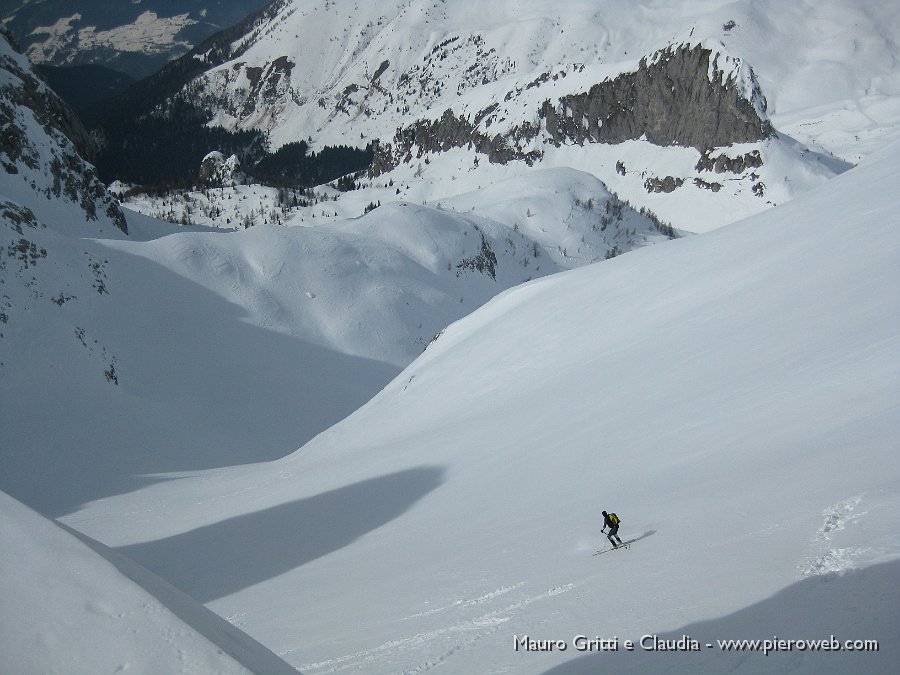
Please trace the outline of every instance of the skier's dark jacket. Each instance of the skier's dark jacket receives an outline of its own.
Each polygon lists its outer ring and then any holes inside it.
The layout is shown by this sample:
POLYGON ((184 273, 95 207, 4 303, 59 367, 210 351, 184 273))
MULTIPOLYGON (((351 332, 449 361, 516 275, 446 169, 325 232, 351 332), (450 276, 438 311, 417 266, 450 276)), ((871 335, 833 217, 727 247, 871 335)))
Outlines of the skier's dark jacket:
POLYGON ((604 527, 607 527, 611 529, 619 527, 620 521, 618 517, 615 513, 610 513, 605 516, 604 521, 604 527))

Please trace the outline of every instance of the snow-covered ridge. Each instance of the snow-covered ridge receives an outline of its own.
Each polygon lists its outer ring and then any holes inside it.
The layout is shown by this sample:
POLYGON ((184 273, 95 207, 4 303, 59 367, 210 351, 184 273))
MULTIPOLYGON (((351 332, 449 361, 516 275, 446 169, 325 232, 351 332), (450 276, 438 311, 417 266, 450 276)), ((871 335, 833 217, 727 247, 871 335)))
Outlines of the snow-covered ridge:
POLYGON ((443 110, 435 109, 407 126, 398 128, 391 140, 381 144, 375 164, 376 174, 428 151, 442 151, 452 147, 468 146, 487 155, 489 161, 506 162, 518 159, 530 164, 541 159, 545 144, 578 143, 617 144, 643 138, 659 146, 678 145, 704 149, 762 140, 774 134, 765 114, 765 101, 750 68, 741 60, 702 45, 673 45, 639 61, 636 67, 619 70, 603 66, 544 73, 528 83, 507 80, 505 94, 493 86, 494 101, 486 104, 484 93, 463 95, 443 110), (720 70, 720 61, 728 70, 720 70))
MULTIPOLYGON (((823 56, 817 28, 827 27, 831 43, 842 50, 842 72, 834 90, 834 104, 864 92, 851 90, 848 83, 870 81, 869 96, 894 94, 897 75, 890 70, 890 59, 874 60, 874 54, 897 49, 881 37, 889 35, 898 18, 881 7, 850 6, 839 0, 831 0, 809 6, 789 6, 770 0, 747 7, 708 1, 681 6, 660 0, 643 1, 638 8, 604 7, 602 12, 590 4, 576 1, 516 3, 515 11, 505 3, 493 3, 490 9, 467 0, 447 4, 426 0, 380 3, 372 8, 346 0, 336 0, 325 5, 305 0, 283 1, 264 28, 232 44, 241 56, 211 72, 210 94, 229 90, 228 96, 240 101, 247 84, 240 71, 245 66, 263 69, 283 56, 296 65, 284 95, 276 104, 258 106, 252 115, 236 116, 224 106, 220 124, 270 129, 276 146, 298 137, 312 137, 316 144, 335 144, 363 134, 366 139, 390 137, 397 127, 436 109, 438 116, 458 96, 498 83, 494 98, 498 103, 511 88, 502 84, 508 77, 525 82, 577 66, 604 66, 621 71, 632 68, 641 56, 660 52, 667 45, 700 45, 729 55, 709 70, 733 76, 749 94, 753 83, 746 66, 751 64, 769 102, 776 100, 779 114, 794 112, 805 96, 819 106, 829 101, 829 90, 816 81, 835 66, 823 59, 821 74, 817 76, 815 66, 823 56), (844 49, 845 37, 839 32, 854 33, 857 53, 844 49), (355 134, 345 127, 352 117, 355 134), (316 62, 316 69, 302 67, 316 62)), ((761 98, 753 103, 762 112, 761 98)))
MULTIPOLYGON (((702 49, 713 54, 708 67, 710 81, 718 77, 723 87, 734 80, 764 120, 765 103, 750 69, 743 60, 728 55, 721 41, 709 40, 673 44, 642 59, 627 58, 617 63, 588 61, 541 65, 536 61, 521 63, 520 45, 508 41, 510 36, 495 25, 453 34, 454 19, 437 13, 436 20, 446 22, 443 39, 438 40, 433 33, 424 44, 420 35, 411 35, 412 45, 401 50, 389 41, 397 31, 411 30, 402 24, 408 18, 405 11, 390 21, 383 15, 362 25, 362 16, 351 19, 353 54, 336 62, 334 72, 315 82, 303 66, 319 41, 281 44, 293 21, 294 30, 308 32, 319 8, 304 8, 301 2, 284 3, 284 9, 267 26, 231 44, 238 57, 211 70, 203 79, 189 86, 191 97, 199 93, 222 112, 215 122, 229 126, 267 128, 276 146, 288 139, 283 134, 284 121, 298 107, 321 122, 314 136, 318 143, 325 127, 352 121, 366 139, 388 139, 397 127, 421 120, 437 120, 448 110, 483 123, 491 111, 492 133, 508 131, 513 125, 537 121, 537 111, 545 97, 584 92, 593 85, 674 57, 682 47, 702 49), (381 127, 377 134, 365 131, 374 123, 381 127), (410 56, 418 49, 422 55, 421 61, 410 56), (580 73, 580 77, 565 78, 569 73, 580 73), (556 87, 541 87, 552 80, 556 87)), ((553 39, 546 29, 552 18, 522 18, 524 31, 545 42, 553 39)), ((340 15, 340 2, 334 9, 340 15)))
MULTIPOLYGON (((378 143, 372 176, 396 183, 401 165, 414 167, 459 147, 473 155, 472 162, 498 162, 522 166, 568 166, 591 172, 637 207, 646 207, 680 230, 703 231, 779 204, 849 166, 820 153, 812 153, 776 131, 767 115, 767 96, 755 60, 771 70, 772 50, 761 50, 763 24, 710 2, 688 13, 656 0, 642 4, 640 26, 631 11, 599 11, 583 2, 529 3, 513 8, 500 3, 486 12, 469 2, 445 4, 424 0, 365 8, 347 0, 321 4, 297 0, 272 5, 266 20, 229 44, 233 55, 186 85, 181 95, 211 111, 213 125, 265 130, 273 148, 302 137, 314 150, 325 145, 378 143), (736 146, 763 163, 726 177, 704 174, 704 152, 731 153, 736 146), (634 141, 657 147, 635 154, 627 145, 634 141), (590 161, 573 158, 565 147, 579 146, 590 161), (697 149, 689 162, 677 146, 697 149), (677 199, 657 198, 678 190, 677 199)), ((784 9, 769 2, 764 9, 770 22, 784 9)), ((209 49, 224 53, 218 42, 209 49)), ((765 86, 778 87, 769 77, 765 86)))
POLYGON ((602 260, 673 237, 679 233, 626 205, 588 173, 559 168, 541 171, 437 200, 424 205, 396 199, 395 189, 386 187, 340 193, 323 189, 323 201, 304 206, 286 208, 282 191, 247 185, 210 189, 159 199, 134 197, 127 204, 150 215, 164 213, 172 220, 208 226, 229 221, 234 228, 253 228, 238 238, 194 233, 158 242, 115 245, 152 258, 243 307, 256 324, 350 354, 402 366, 419 354, 439 330, 502 290, 528 280, 602 260), (363 199, 394 199, 372 210, 363 199), (327 194, 342 195, 336 203, 327 199, 327 194), (256 251, 265 251, 264 263, 257 259, 256 251), (187 249, 200 249, 204 254, 186 254, 187 249))

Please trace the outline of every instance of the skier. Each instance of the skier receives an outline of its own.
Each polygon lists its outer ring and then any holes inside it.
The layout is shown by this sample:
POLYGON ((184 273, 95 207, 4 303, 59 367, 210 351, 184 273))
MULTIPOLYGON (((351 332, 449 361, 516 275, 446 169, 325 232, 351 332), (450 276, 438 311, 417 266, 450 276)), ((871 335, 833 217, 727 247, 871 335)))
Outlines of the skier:
POLYGON ((609 527, 609 533, 606 535, 614 549, 624 544, 617 534, 620 524, 620 520, 615 513, 608 514, 605 510, 601 512, 604 517, 604 524, 600 531, 605 533, 606 528, 609 527), (618 539, 618 545, 616 542, 618 539))

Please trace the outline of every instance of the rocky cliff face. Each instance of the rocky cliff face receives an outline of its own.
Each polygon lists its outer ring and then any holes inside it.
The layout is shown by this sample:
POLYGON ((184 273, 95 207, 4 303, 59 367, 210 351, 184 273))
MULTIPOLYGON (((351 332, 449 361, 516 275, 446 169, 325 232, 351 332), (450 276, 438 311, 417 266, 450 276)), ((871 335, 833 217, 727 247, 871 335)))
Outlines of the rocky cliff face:
POLYGON ((726 145, 763 140, 773 134, 773 129, 765 114, 765 101, 750 67, 702 45, 677 45, 641 59, 637 69, 594 84, 587 91, 544 100, 535 112, 534 121, 521 123, 506 131, 492 134, 487 130, 499 107, 498 102, 480 111, 471 119, 447 109, 438 120, 422 120, 398 129, 391 143, 381 145, 371 172, 377 175, 424 153, 445 151, 454 147, 469 147, 486 155, 491 162, 504 163, 516 159, 531 163, 541 157, 540 142, 554 144, 616 143, 643 138, 659 146, 675 145, 705 150, 726 145))
POLYGON ((89 136, 70 109, 46 85, 34 72, 25 57, 16 51, 6 37, 0 38, 0 165, 0 194, 22 203, 29 202, 36 196, 35 209, 42 205, 48 217, 62 225, 66 218, 61 216, 61 207, 56 202, 69 203, 79 211, 85 221, 96 223, 101 230, 107 224, 127 233, 126 221, 118 204, 96 177, 93 167, 82 158, 89 153, 90 143, 89 136))
POLYGON ((530 141, 536 137, 540 130, 539 125, 524 123, 505 133, 489 134, 479 129, 479 117, 473 122, 447 108, 439 120, 423 120, 398 130, 390 144, 378 145, 369 174, 376 176, 388 171, 400 164, 429 153, 443 152, 458 147, 467 147, 486 156, 490 162, 505 164, 513 160, 522 160, 529 164, 540 158, 541 154, 539 150, 523 150, 520 143, 530 141))
POLYGON ((551 141, 557 144, 567 141, 581 144, 587 142, 618 143, 643 137, 657 145, 680 145, 700 150, 738 143, 763 140, 774 132, 764 115, 765 103, 751 70, 739 62, 719 63, 730 59, 703 46, 679 45, 641 59, 638 70, 594 85, 588 92, 564 96, 557 102, 545 101, 539 112, 551 141))

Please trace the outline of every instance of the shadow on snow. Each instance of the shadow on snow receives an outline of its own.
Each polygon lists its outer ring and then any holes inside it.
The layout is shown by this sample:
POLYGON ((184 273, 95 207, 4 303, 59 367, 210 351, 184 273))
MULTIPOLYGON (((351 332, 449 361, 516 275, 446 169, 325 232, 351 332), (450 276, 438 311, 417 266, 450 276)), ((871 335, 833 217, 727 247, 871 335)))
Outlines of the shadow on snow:
POLYGON ((4 440, 0 455, 0 489, 52 518, 71 513, 87 502, 120 494, 173 478, 172 474, 274 460, 292 452, 363 405, 399 372, 399 367, 349 355, 250 323, 245 309, 153 261, 124 251, 101 246, 95 248, 108 259, 110 296, 117 298, 114 306, 98 305, 87 335, 101 335, 117 359, 118 386, 111 385, 102 374, 103 361, 95 360, 94 371, 86 371, 87 353, 70 334, 62 344, 73 344, 75 357, 68 360, 49 354, 34 357, 49 374, 43 380, 27 370, 14 371, 22 381, 0 383, 0 395, 9 390, 0 414, 4 440))
POLYGON ((631 544, 651 536, 658 531, 654 529, 645 532, 635 537, 628 539, 623 542, 625 544, 631 544))
MULTIPOLYGON (((725 673, 807 673, 811 674, 863 672, 868 673, 895 673, 900 659, 900 610, 900 559, 862 569, 802 579, 764 600, 727 616, 695 623, 655 635, 658 640, 671 641, 674 648, 683 636, 698 641, 700 651, 648 650, 641 646, 642 635, 619 635, 619 650, 580 656, 548 671, 547 675, 572 675, 592 673, 656 673, 698 675, 725 673), (841 643, 848 640, 878 640, 878 651, 842 651, 798 649, 763 652, 749 650, 721 651, 717 641, 746 639, 829 640, 832 635, 841 643), (622 643, 627 639, 634 641, 634 651, 626 651, 622 643)), ((652 646, 656 643, 651 637, 645 644, 652 646)), ((653 626, 648 626, 647 634, 653 635, 653 626)))
POLYGON ((442 483, 444 470, 436 467, 418 467, 359 482, 312 496, 232 518, 164 539, 117 548, 118 552, 144 566, 200 602, 207 603, 269 579, 342 548, 360 537, 400 516, 419 500, 442 483))

